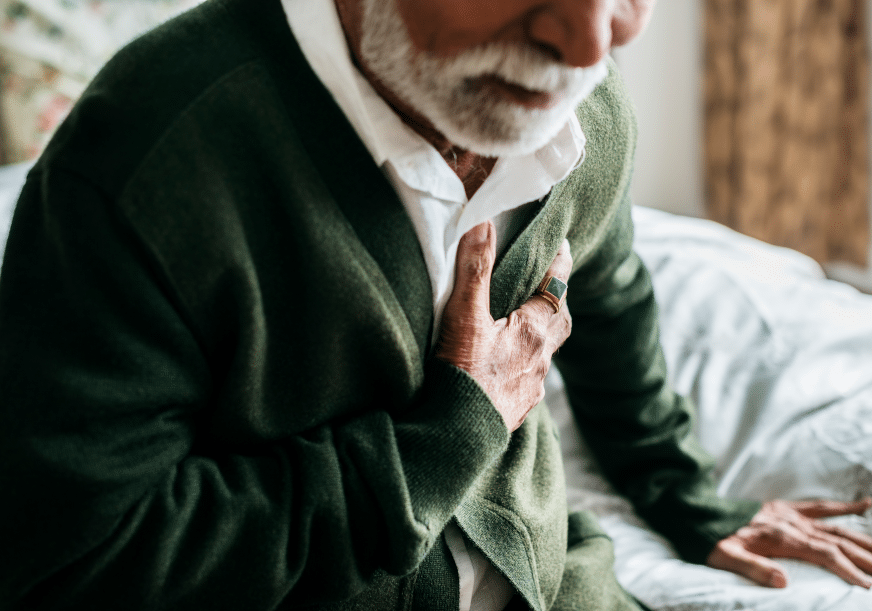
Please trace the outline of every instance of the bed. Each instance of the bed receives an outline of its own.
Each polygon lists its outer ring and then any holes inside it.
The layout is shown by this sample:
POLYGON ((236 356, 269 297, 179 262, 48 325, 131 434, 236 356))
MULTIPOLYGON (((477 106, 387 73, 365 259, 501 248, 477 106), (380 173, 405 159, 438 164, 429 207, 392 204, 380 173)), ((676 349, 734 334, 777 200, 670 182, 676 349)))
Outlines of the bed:
MULTIPOLYGON (((872 298, 826 278, 818 265, 803 255, 749 239, 714 223, 637 207, 634 211, 637 250, 650 269, 661 308, 662 340, 675 388, 693 397, 698 405, 697 433, 707 450, 716 458, 721 494, 761 500, 823 497, 849 501, 872 493, 872 298)), ((668 543, 645 526, 626 501, 613 492, 585 452, 577 452, 567 460, 568 501, 573 509, 593 509, 615 543, 617 577, 628 590, 654 609, 678 611, 722 611, 744 609, 760 611, 856 611, 872 609, 872 595, 817 568, 799 562, 783 561, 792 581, 786 590, 763 589, 733 574, 681 562, 668 543)), ((0 249, 2 253, 15 200, 28 170, 27 163, 0 167, 0 249)), ((580 436, 566 410, 557 408, 566 400, 555 368, 546 380, 547 400, 556 416, 564 443, 580 436)), ((838 519, 847 525, 872 534, 872 514, 838 519)))
MULTIPOLYGON (((705 448, 716 458, 721 495, 759 500, 821 498, 852 501, 872 493, 872 298, 846 285, 826 279, 818 264, 797 252, 764 244, 714 223, 637 207, 634 211, 637 251, 650 269, 661 310, 662 340, 674 388, 694 398, 698 408, 696 431, 705 448)), ((595 510, 615 544, 617 576, 624 586, 653 609, 680 611, 722 611, 742 609, 761 611, 856 611, 872 609, 872 593, 850 586, 823 570, 795 561, 780 561, 789 573, 791 584, 785 591, 763 588, 732 574, 681 562, 667 542, 644 526, 625 501, 613 493, 591 461, 577 453, 566 466, 570 506, 595 510)), ((836 519, 845 525, 871 534, 869 514, 836 519)), ((564 401, 558 376, 548 378, 548 405, 564 401)), ((563 440, 579 436, 572 422, 565 418, 559 423, 563 440)))

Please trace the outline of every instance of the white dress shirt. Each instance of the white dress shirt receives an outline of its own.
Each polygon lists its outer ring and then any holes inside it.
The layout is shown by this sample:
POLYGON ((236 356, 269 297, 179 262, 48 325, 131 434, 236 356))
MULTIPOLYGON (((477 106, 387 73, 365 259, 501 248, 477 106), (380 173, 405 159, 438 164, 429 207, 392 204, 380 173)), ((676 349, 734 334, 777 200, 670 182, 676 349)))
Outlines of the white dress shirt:
MULTIPOLYGON (((499 158, 487 179, 470 200, 467 196, 462 182, 433 146, 402 121, 353 65, 339 18, 333 0, 282 0, 291 29, 312 69, 331 94, 377 163, 396 190, 410 217, 421 245, 431 282, 435 315, 434 334, 438 332, 442 312, 453 288, 456 251, 459 239, 472 227, 489 219, 494 220, 497 236, 497 251, 501 252, 511 237, 504 229, 518 207, 543 197, 583 160, 585 139, 575 114, 570 114, 566 124, 550 142, 535 152, 524 156, 499 158)), ((464 535, 453 520, 445 529, 444 536, 458 569, 460 582, 460 611, 500 611, 515 593, 508 581, 464 535)), ((603 63, 595 68, 599 81, 607 74, 603 63)))

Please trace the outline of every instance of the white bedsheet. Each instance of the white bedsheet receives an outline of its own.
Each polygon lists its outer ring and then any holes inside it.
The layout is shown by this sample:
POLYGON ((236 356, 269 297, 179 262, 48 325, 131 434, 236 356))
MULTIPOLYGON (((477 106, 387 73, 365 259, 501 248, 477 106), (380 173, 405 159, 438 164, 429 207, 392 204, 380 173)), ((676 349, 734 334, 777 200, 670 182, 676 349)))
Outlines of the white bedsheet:
MULTIPOLYGON (((872 493, 872 298, 843 285, 825 280, 819 267, 811 260, 790 250, 771 247, 708 222, 636 208, 637 250, 650 268, 661 309, 662 339, 675 388, 695 398, 699 411, 697 431, 705 447, 717 458, 721 494, 755 499, 823 497, 848 500, 872 493)), ((570 505, 594 510, 615 542, 616 572, 623 585, 652 608, 676 611, 731 611, 749 608, 758 611, 872 611, 872 595, 812 566, 784 561, 792 582, 785 591, 762 588, 731 574, 681 562, 667 543, 636 518, 627 502, 613 493, 584 452, 578 452, 566 462, 570 505)), ((0 167, 0 253, 3 247, 14 202, 24 178, 26 165, 0 167)), ((548 401, 557 415, 564 443, 579 436, 566 410, 554 409, 565 401, 556 369, 547 379, 548 401)), ((841 520, 872 535, 872 515, 841 520)))
MULTIPOLYGON (((720 491, 723 495, 763 500, 819 497, 850 500, 872 493, 872 298, 842 284, 826 280, 815 262, 795 252, 766 245, 712 223, 636 208, 636 249, 651 270, 661 311, 662 341, 675 388, 693 397, 698 406, 697 432, 704 446, 717 458, 720 491)), ((681 562, 666 541, 647 529, 624 500, 615 495, 583 452, 569 458, 566 465, 570 505, 596 511, 616 547, 616 569, 620 582, 632 593, 653 608, 686 611, 723 611, 749 608, 760 611, 856 611, 872 609, 872 594, 848 585, 823 570, 799 562, 782 561, 792 581, 786 590, 763 589, 733 574, 681 562)), ((558 375, 549 375, 547 400, 552 407, 564 400, 558 375)), ((870 533, 870 515, 835 520, 870 533)), ((565 417, 559 424, 564 443, 579 434, 565 417)))

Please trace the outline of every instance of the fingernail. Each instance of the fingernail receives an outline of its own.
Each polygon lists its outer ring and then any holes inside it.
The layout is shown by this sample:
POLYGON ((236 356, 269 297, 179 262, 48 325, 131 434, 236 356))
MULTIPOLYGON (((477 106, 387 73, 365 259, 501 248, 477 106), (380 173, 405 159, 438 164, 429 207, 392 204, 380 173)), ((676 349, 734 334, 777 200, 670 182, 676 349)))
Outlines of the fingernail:
POLYGON ((769 584, 770 586, 776 588, 783 588, 787 586, 787 576, 780 572, 774 572, 770 575, 769 584))
POLYGON ((491 224, 490 222, 484 222, 470 229, 466 234, 469 240, 474 244, 482 244, 488 242, 491 224))

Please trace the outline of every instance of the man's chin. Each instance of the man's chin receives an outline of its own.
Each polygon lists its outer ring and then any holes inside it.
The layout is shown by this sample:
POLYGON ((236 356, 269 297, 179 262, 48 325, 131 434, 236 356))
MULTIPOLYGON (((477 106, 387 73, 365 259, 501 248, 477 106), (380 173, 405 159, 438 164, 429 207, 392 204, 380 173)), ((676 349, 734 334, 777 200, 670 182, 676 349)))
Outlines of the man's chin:
POLYGON ((441 133, 453 144, 461 148, 486 157, 511 157, 522 156, 534 153, 550 142, 566 124, 570 117, 571 110, 560 113, 552 113, 546 118, 539 116, 527 121, 516 120, 512 121, 502 121, 477 118, 464 124, 455 120, 458 116, 434 123, 441 133))
POLYGON ((566 98, 565 92, 556 92, 537 90, 531 90, 516 84, 507 81, 495 75, 486 75, 470 81, 481 93, 489 97, 503 99, 505 104, 515 105, 526 109, 547 111, 556 107, 566 98))

